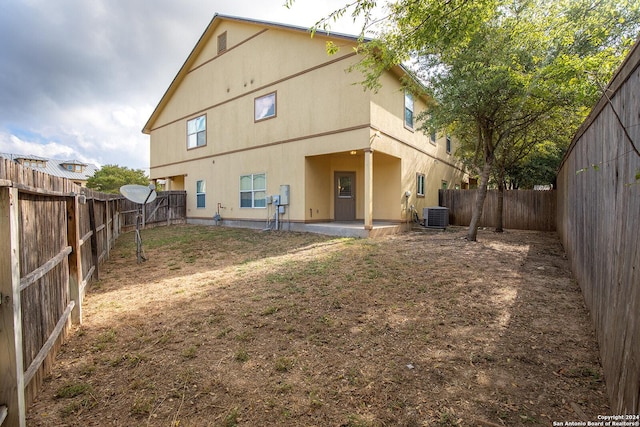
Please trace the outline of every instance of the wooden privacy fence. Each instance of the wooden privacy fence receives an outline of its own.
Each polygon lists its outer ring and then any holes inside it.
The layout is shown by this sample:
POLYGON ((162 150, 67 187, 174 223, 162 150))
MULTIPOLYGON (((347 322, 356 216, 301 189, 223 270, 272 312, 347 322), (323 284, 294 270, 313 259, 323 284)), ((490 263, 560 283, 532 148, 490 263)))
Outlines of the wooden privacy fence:
POLYGON ((557 178, 559 197, 557 221, 559 235, 566 251, 574 274, 582 290, 594 324, 611 408, 614 414, 640 414, 640 238, 640 181, 637 176, 640 172, 640 66, 640 37, 634 47, 607 87, 606 94, 595 107, 574 138, 564 158, 557 178))
MULTIPOLYGON (((154 203, 146 204, 142 210, 142 224, 147 227, 153 226, 177 224, 186 222, 186 193, 183 191, 168 191, 159 193, 154 203)), ((122 197, 119 201, 120 225, 122 233, 136 229, 136 223, 137 215, 140 210, 139 205, 122 197)))
MULTIPOLYGON (((556 191, 520 190, 505 190, 504 195, 503 220, 503 229, 514 229, 548 231, 556 231, 556 191)), ((454 225, 469 226, 478 190, 473 190, 439 190, 440 205, 449 208, 449 224, 454 225)), ((498 190, 489 190, 486 198, 480 223, 480 227, 495 227, 497 223, 498 190)))
MULTIPOLYGON (((26 408, 34 398, 73 322, 79 325, 82 321, 82 300, 89 281, 99 278, 100 266, 109 256, 109 252, 122 230, 120 204, 128 206, 122 197, 100 193, 80 187, 65 179, 54 177, 0 158, 0 379, 0 426, 25 426, 26 408)), ((184 222, 184 217, 178 217, 184 210, 186 195, 183 191, 168 194, 160 193, 157 203, 147 205, 145 211, 150 210, 148 218, 156 223, 184 222)))

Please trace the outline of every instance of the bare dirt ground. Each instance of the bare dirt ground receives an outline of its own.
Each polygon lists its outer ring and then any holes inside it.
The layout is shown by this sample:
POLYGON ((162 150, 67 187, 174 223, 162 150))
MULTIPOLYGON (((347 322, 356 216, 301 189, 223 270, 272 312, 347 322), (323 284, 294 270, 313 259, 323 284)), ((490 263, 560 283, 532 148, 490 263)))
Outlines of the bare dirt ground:
POLYGON ((132 234, 123 235, 85 301, 83 326, 76 328, 58 356, 53 372, 28 413, 28 426, 457 426, 548 426, 554 421, 596 420, 597 415, 609 413, 595 339, 579 288, 571 276, 563 251, 555 233, 508 231, 502 234, 480 230, 477 243, 466 242, 464 228, 410 233, 377 239, 344 239, 308 234, 263 232, 215 227, 179 226, 143 231, 146 263, 137 265, 132 234))

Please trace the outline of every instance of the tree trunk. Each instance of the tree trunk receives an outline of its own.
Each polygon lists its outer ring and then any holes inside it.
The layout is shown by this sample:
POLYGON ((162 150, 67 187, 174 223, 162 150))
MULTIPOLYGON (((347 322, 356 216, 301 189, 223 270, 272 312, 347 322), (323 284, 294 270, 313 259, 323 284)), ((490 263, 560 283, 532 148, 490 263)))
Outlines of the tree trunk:
POLYGON ((495 232, 503 232, 503 208, 504 200, 505 184, 502 178, 498 181, 498 193, 497 216, 497 222, 495 232))
POLYGON ((488 155, 486 160, 480 177, 480 182, 476 198, 476 201, 468 231, 467 240, 472 241, 476 241, 479 222, 482 215, 483 206, 486 198, 488 182, 494 159, 492 155, 488 155))

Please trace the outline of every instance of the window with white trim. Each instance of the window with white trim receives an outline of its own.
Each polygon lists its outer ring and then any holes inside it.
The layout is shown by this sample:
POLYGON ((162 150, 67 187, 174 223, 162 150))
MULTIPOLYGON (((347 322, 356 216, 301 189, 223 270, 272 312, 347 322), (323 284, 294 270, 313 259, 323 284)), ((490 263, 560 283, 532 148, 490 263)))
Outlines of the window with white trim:
POLYGON ((414 104, 413 95, 409 92, 405 90, 404 99, 404 123, 407 128, 412 129, 414 128, 414 104))
POLYGON ((206 115, 203 115, 187 121, 187 149, 191 149, 207 145, 206 144, 206 115))
POLYGON ((417 197, 424 197, 425 195, 425 175, 418 172, 417 177, 417 186, 416 191, 417 197))
POLYGON ((240 208, 266 208, 266 173, 261 173, 257 174, 242 175, 240 178, 240 208))
POLYGON ((197 208, 205 208, 206 200, 206 188, 205 181, 203 180, 198 180, 196 183, 196 200, 197 208))
POLYGON ((271 118, 276 117, 277 112, 277 108, 276 101, 277 103, 276 91, 271 93, 254 99, 254 121, 259 121, 271 118))

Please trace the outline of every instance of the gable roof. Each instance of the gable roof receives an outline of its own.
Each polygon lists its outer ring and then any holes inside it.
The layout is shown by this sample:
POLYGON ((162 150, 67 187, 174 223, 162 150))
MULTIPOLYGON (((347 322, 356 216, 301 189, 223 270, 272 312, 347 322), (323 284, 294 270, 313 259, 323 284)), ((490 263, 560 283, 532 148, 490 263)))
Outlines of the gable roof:
MULTIPOLYGON (((159 116, 162 110, 189 71, 191 66, 222 21, 231 21, 248 24, 311 34, 310 28, 285 24, 226 15, 216 13, 201 36, 189 55, 167 89, 141 131, 146 134, 150 134, 154 123, 159 116)), ((359 41, 359 37, 342 33, 329 32, 318 30, 313 34, 316 36, 347 40, 355 43, 359 41)), ((409 70, 405 66, 401 65, 394 69, 396 76, 409 75, 416 83, 421 84, 409 70)), ((365 42, 371 40, 365 38, 365 42)))
POLYGON ((24 166, 55 176, 77 181, 87 181, 99 168, 98 166, 76 160, 64 160, 48 158, 32 155, 28 155, 5 153, 0 153, 0 157, 2 157, 18 163, 22 160, 33 161, 44 163, 44 167, 38 167, 24 166), (83 167, 83 172, 78 172, 70 171, 63 165, 79 165, 83 167))
MULTIPOLYGON (((231 21, 267 27, 283 29, 291 31, 310 33, 309 29, 303 27, 271 22, 220 14, 216 13, 199 39, 159 102, 142 130, 143 133, 149 134, 153 124, 159 115, 161 111, 186 75, 189 71, 191 65, 222 21, 231 21)), ((331 37, 346 39, 356 42, 358 37, 338 33, 330 33, 331 37)), ((317 35, 329 36, 329 32, 317 31, 317 35)))

